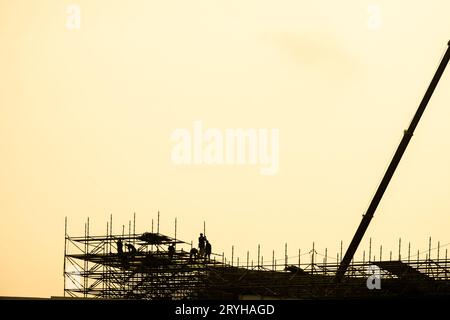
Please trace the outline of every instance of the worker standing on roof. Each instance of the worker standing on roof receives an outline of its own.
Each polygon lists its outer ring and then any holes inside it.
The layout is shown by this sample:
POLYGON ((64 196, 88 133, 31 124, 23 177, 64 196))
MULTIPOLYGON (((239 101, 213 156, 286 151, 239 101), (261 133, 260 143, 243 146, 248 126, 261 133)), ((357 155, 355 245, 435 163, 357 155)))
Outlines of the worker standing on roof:
POLYGON ((119 240, 117 242, 117 251, 119 255, 122 255, 123 253, 123 244, 121 239, 119 237, 119 240))
POLYGON ((210 256, 212 251, 212 248, 210 242, 208 240, 204 240, 206 241, 205 250, 205 259, 210 260, 210 256))
POLYGON ((168 248, 168 253, 169 259, 172 259, 175 253, 175 248, 174 244, 171 244, 168 248))
POLYGON ((200 237, 198 239, 199 244, 198 245, 199 249, 199 253, 200 257, 203 257, 205 252, 204 253, 205 248, 205 244, 206 238, 203 234, 204 233, 200 233, 200 237))
POLYGON ((127 259, 128 258, 124 255, 123 248, 123 244, 122 239, 119 238, 117 242, 117 247, 118 257, 122 264, 122 266, 124 269, 128 269, 129 265, 127 259))
POLYGON ((190 262, 192 262, 192 260, 197 258, 198 250, 196 248, 192 248, 190 251, 190 262))

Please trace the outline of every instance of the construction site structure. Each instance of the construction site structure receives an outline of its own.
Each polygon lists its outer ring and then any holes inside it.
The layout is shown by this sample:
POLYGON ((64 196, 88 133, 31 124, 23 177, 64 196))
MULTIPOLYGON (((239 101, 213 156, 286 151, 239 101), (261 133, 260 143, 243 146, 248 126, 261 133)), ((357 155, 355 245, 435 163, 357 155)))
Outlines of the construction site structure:
POLYGON ((369 252, 368 261, 354 262, 354 255, 366 231, 428 103, 450 59, 450 42, 433 78, 381 181, 379 186, 345 254, 332 263, 327 263, 327 252, 323 263, 316 263, 314 245, 311 254, 311 263, 300 264, 300 252, 298 265, 289 263, 286 249, 284 265, 273 260, 269 265, 260 260, 259 249, 257 263, 249 266, 248 258, 245 266, 234 265, 234 258, 227 264, 223 254, 217 262, 217 254, 211 257, 199 256, 191 250, 193 245, 177 239, 176 228, 174 238, 159 233, 159 213, 157 231, 136 234, 134 222, 132 234, 130 222, 128 235, 112 233, 112 217, 105 236, 90 236, 88 220, 83 237, 69 237, 66 222, 64 264, 64 294, 73 297, 116 299, 230 299, 250 297, 268 297, 272 299, 310 299, 317 298, 435 296, 450 296, 447 250, 444 259, 440 259, 438 250, 437 259, 432 259, 430 250, 424 260, 412 260, 409 253, 407 262, 401 259, 400 252, 398 259, 386 261, 373 259, 369 252), (381 282, 384 290, 378 290, 381 282))
POLYGON ((247 260, 239 262, 234 256, 227 260, 224 254, 212 254, 210 258, 191 255, 192 244, 157 232, 147 232, 136 234, 134 229, 127 234, 113 234, 111 227, 105 235, 89 235, 89 221, 86 226, 84 236, 74 237, 65 234, 64 271, 64 296, 74 298, 127 299, 163 299, 168 300, 191 299, 315 299, 398 297, 431 296, 450 296, 450 262, 445 249, 445 256, 439 253, 445 245, 434 249, 437 254, 432 259, 431 238, 429 250, 425 254, 425 258, 420 259, 420 252, 413 258, 408 247, 408 257, 392 260, 392 252, 389 260, 375 257, 351 262, 345 276, 340 283, 335 283, 333 279, 340 265, 342 254, 334 259, 325 254, 318 253, 314 247, 303 254, 299 251, 297 256, 288 256, 286 245, 283 259, 275 259, 274 253, 271 260, 264 260, 258 251, 257 261, 250 261, 247 253, 247 260), (175 252, 168 251, 171 245, 175 246, 175 252), (378 291, 377 280, 382 289, 378 291))

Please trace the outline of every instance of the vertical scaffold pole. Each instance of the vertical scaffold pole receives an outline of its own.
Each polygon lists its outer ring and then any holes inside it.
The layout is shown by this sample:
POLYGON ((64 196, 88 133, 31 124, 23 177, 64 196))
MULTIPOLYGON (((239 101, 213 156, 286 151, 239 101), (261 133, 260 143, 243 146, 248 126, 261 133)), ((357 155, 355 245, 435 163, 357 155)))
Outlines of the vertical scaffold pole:
POLYGON ((174 232, 175 244, 176 246, 177 234, 177 218, 175 218, 175 227, 173 228, 175 228, 174 232))
POLYGON ((440 241, 438 241, 437 254, 437 260, 439 263, 440 249, 440 241))
POLYGON ((257 267, 259 270, 260 266, 260 246, 258 243, 258 251, 256 252, 258 252, 257 267))
POLYGON ((287 267, 288 263, 288 256, 287 249, 288 251, 287 246, 288 246, 286 242, 285 244, 285 267, 287 267))
POLYGON ((301 261, 301 249, 299 249, 298 254, 298 266, 300 269, 301 261))
POLYGON ((410 262, 410 242, 408 242, 408 265, 410 262))
POLYGON ((64 252, 63 271, 63 277, 64 286, 63 295, 65 298, 66 294, 66 264, 67 246, 67 215, 65 218, 64 239, 65 237, 64 244, 64 252))
POLYGON ((273 249, 272 254, 272 271, 276 270, 275 269, 275 254, 273 249))
POLYGON ((234 264, 234 245, 232 245, 232 253, 231 262, 231 266, 235 265, 234 264))
POLYGON ((157 232, 159 235, 160 220, 160 213, 158 210, 157 223, 157 232))
POLYGON ((135 245, 136 231, 136 212, 134 212, 133 217, 133 245, 135 245))

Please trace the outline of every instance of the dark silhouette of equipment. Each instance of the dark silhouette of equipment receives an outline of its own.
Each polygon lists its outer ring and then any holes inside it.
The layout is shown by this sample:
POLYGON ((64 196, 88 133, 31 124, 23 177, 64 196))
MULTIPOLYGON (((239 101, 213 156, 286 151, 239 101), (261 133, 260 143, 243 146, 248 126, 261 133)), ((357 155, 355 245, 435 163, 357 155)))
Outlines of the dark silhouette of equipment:
POLYGON ((398 147, 370 204, 345 254, 335 276, 335 281, 339 283, 342 279, 367 229, 381 199, 412 137, 415 129, 444 71, 450 59, 450 42, 449 40, 447 49, 431 82, 413 118, 407 130, 404 131, 403 137, 398 147))

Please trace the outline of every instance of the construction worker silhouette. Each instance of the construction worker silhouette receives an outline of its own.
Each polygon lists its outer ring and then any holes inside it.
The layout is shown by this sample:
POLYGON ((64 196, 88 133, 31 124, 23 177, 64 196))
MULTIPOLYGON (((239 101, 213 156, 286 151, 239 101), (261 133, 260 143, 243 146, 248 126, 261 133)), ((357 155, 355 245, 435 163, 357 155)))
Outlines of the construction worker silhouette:
POLYGON ((204 255, 205 245, 206 237, 202 234, 204 233, 200 233, 200 238, 199 236, 198 241, 199 253, 202 258, 204 255))
POLYGON ((206 241, 205 250, 205 259, 210 260, 210 256, 212 251, 212 248, 210 243, 207 239, 206 241))
POLYGON ((123 253, 123 244, 121 239, 120 238, 117 242, 117 251, 119 255, 122 255, 123 253))
POLYGON ((194 248, 193 247, 190 251, 190 261, 191 261, 196 258, 198 253, 198 249, 194 248))
POLYGON ((174 244, 171 244, 168 248, 168 253, 169 259, 172 259, 175 253, 175 248, 174 244))

